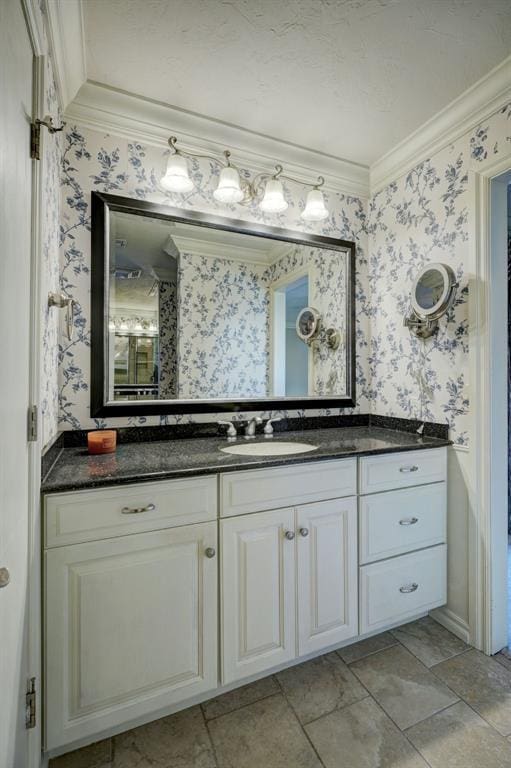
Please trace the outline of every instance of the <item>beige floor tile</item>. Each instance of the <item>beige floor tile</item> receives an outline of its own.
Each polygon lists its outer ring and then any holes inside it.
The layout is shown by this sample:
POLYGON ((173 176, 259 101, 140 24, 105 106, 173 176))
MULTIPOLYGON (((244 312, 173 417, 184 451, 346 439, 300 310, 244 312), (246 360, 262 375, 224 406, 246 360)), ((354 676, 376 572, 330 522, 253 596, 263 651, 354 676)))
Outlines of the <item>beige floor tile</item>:
POLYGON ((325 716, 306 726, 305 729, 326 768, 427 768, 427 764, 396 726, 371 698, 367 698, 348 707, 325 716))
POLYGON ((49 763, 49 768, 103 768, 104 764, 109 765, 112 758, 112 739, 108 739, 92 744, 79 750, 74 751, 53 759, 49 763))
POLYGON ((457 697, 431 672, 409 652, 401 646, 395 646, 356 662, 350 667, 377 701, 400 728, 405 729, 457 701, 457 697))
POLYGON ((217 768, 211 743, 200 708, 197 706, 140 727, 114 738, 114 753, 113 768, 217 768))
POLYGON ((302 723, 307 723, 325 714, 353 703, 368 695, 364 688, 336 653, 330 653, 278 673, 277 677, 286 697, 293 708, 297 716, 302 723))
POLYGON ((202 707, 205 718, 208 720, 230 712, 279 692, 280 688, 273 677, 267 677, 229 692, 203 703, 202 707))
POLYGON ((428 616, 391 631, 394 637, 398 640, 424 664, 429 667, 469 650, 469 646, 438 623, 428 616))
POLYGON ((433 668, 434 673, 451 688, 496 729, 505 736, 511 734, 511 671, 495 660, 474 649, 467 653, 444 662, 433 668))
POLYGON ((362 658, 397 644, 397 640, 389 632, 385 632, 370 638, 358 642, 340 649, 336 652, 348 665, 362 658))
POLYGON ((506 668, 511 670, 511 659, 508 654, 503 652, 498 653, 492 657, 506 668))
POLYGON ((220 768, 321 768, 321 764, 296 718, 282 694, 277 694, 210 721, 208 724, 220 768))
POLYGON ((511 764, 511 744, 463 702, 460 702, 413 727, 406 732, 410 740, 433 768, 509 768, 511 764))

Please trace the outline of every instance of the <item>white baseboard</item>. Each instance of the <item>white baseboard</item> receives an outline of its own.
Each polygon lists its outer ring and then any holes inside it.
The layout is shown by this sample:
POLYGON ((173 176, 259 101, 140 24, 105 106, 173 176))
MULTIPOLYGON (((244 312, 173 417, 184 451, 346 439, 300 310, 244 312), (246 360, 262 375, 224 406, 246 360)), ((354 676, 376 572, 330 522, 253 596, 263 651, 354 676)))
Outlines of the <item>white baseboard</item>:
POLYGON ((470 629, 466 621, 452 612, 448 607, 442 607, 431 612, 431 616, 440 624, 468 644, 470 644, 470 629))

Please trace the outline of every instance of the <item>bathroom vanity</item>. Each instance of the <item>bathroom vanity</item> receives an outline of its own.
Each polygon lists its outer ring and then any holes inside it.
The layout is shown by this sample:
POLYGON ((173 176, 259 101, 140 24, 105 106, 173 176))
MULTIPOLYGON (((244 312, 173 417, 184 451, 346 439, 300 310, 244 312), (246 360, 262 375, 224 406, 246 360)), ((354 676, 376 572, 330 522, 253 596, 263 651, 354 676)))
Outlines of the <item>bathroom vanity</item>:
POLYGON ((204 438, 121 445, 116 456, 87 457, 82 448, 65 448, 44 485, 44 628, 45 750, 78 744, 188 706, 307 658, 412 619, 446 603, 446 440, 383 429, 360 427, 290 433, 272 438, 312 443, 318 448, 313 453, 275 457, 243 457, 222 453, 226 440, 204 438))

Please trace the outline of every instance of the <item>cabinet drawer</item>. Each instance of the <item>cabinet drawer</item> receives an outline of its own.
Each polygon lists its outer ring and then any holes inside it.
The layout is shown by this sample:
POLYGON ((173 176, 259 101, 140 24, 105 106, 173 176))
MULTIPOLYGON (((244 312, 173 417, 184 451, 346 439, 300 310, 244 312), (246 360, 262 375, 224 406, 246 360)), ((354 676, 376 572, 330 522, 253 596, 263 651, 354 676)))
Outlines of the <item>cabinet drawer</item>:
POLYGON ((446 448, 420 450, 387 455, 364 457, 360 459, 360 494, 367 494, 446 480, 446 448))
POLYGON ((216 476, 189 479, 166 481, 105 489, 98 489, 61 494, 48 495, 45 500, 45 547, 52 547, 95 540, 128 534, 214 520, 217 514, 216 476))
POLYGON ((401 622, 418 614, 443 605, 446 601, 446 545, 439 546, 380 562, 360 567, 360 634, 371 632, 391 624, 401 622))
POLYGON ((446 538, 446 499, 445 482, 365 496, 360 498, 360 528, 359 557, 361 565, 445 542, 446 538))
POLYGON ((269 469, 238 472, 221 475, 221 488, 220 515, 224 517, 286 507, 304 503, 356 495, 356 459, 345 459, 269 469))

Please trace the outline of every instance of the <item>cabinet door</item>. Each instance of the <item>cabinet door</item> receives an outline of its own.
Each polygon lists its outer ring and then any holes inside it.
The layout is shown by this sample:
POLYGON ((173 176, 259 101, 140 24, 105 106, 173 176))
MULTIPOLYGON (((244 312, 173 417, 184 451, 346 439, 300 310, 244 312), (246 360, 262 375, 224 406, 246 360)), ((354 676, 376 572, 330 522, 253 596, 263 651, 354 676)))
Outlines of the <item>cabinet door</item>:
POLYGON ((299 654, 304 655, 357 636, 358 630, 357 517, 357 504, 355 497, 301 506, 297 508, 298 597, 299 654))
POLYGON ((295 658, 295 529, 293 508, 241 516, 221 521, 221 543, 222 565, 221 569, 222 635, 222 682, 229 683, 295 658))
POLYGON ((206 548, 217 546, 217 524, 211 522, 151 533, 145 533, 59 548, 47 552, 45 556, 46 578, 46 748, 51 749, 90 735, 217 687, 217 557, 206 557, 206 548))

